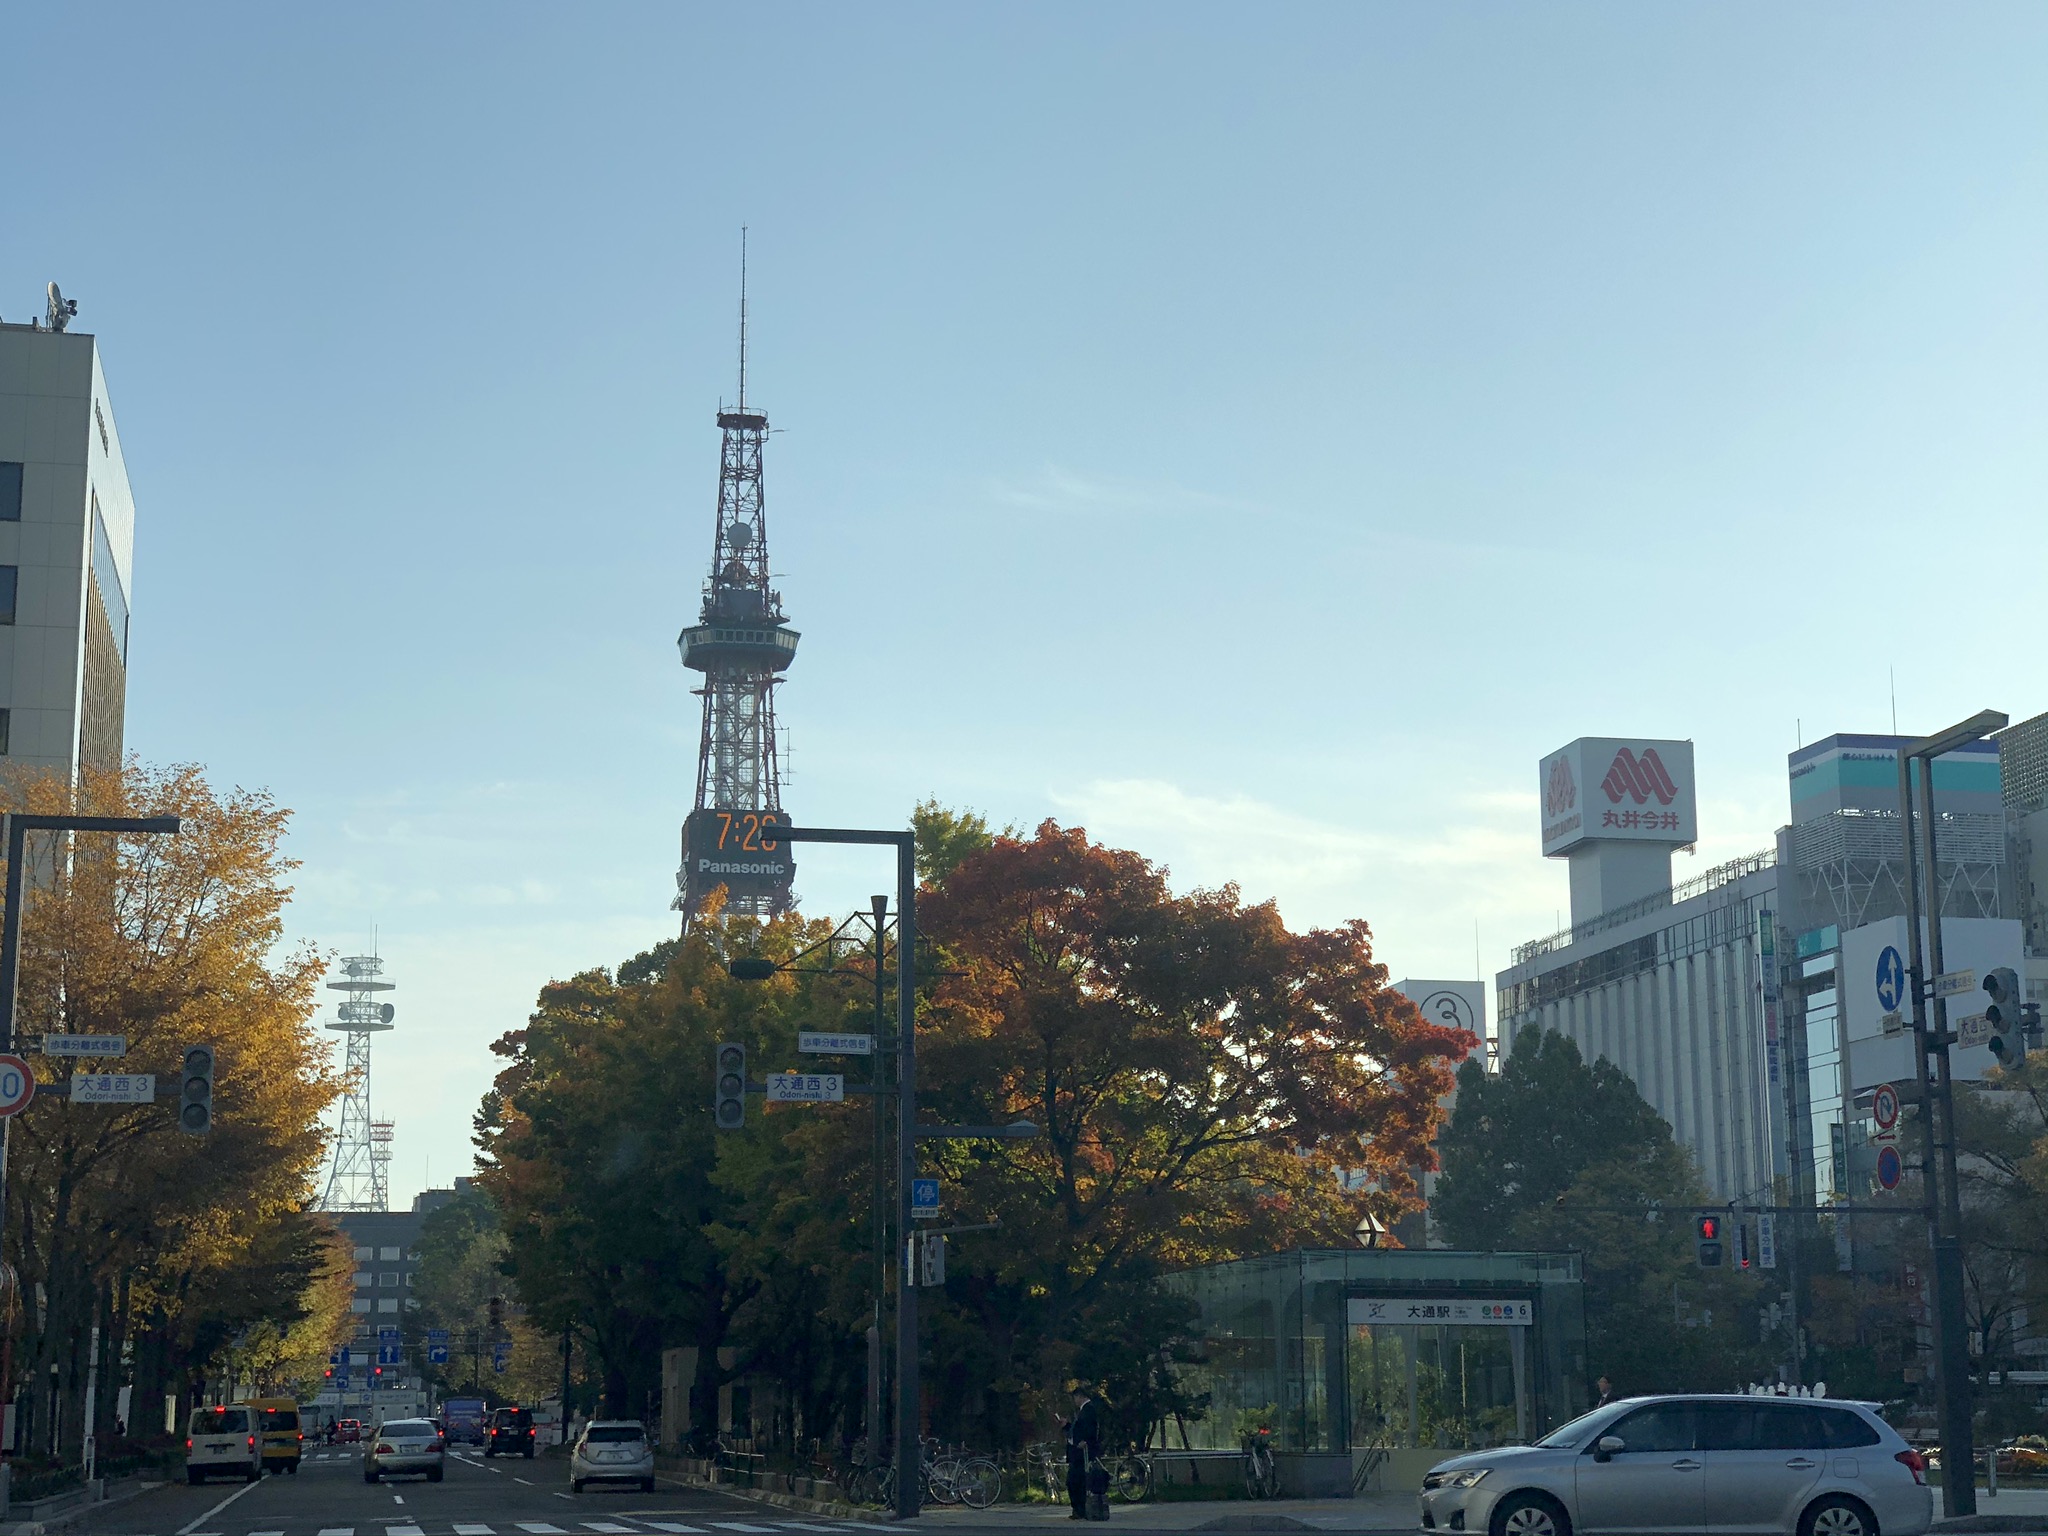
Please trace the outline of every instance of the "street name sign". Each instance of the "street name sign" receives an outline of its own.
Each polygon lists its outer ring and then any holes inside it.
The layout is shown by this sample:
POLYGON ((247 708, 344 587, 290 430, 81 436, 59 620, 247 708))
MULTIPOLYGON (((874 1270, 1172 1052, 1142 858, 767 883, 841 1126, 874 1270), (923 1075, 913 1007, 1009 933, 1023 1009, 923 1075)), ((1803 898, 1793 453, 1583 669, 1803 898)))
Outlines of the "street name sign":
POLYGON ((1990 1021, 1987 1015, 1980 1013, 1965 1016, 1956 1022, 1957 1043, 1964 1048, 1979 1046, 1988 1042, 1992 1033, 1990 1021))
POLYGON ((869 1055, 873 1054, 874 1036, 867 1034, 847 1034, 799 1031, 799 1051, 808 1054, 835 1055, 869 1055))
POLYGON ((32 1070, 20 1056, 11 1054, 0 1054, 0 1118, 9 1117, 21 1111, 35 1097, 36 1083, 32 1070))
POLYGON ((1886 1036, 1896 1035, 1903 1032, 1906 1023, 1900 1011, 1894 1010, 1886 1012, 1881 1016, 1882 1030, 1886 1036))
POLYGON ((1935 978, 1934 995, 1938 998, 1948 998, 1977 990, 1977 976, 1974 968, 1940 974, 1935 978))
POLYGON ((153 1103, 156 1097, 155 1074, 137 1073, 133 1074, 80 1074, 72 1076, 70 1098, 73 1103, 98 1104, 128 1104, 153 1103))
POLYGON ((1455 1299, 1438 1296, 1419 1297, 1355 1298, 1348 1301, 1349 1322, 1381 1325, 1440 1324, 1523 1327, 1533 1324, 1533 1304, 1527 1299, 1455 1299))
POLYGON ((49 1034, 42 1037, 42 1054, 50 1056, 91 1057, 124 1057, 127 1053, 127 1041, 124 1035, 49 1034))
POLYGON ((772 1103, 806 1103, 841 1102, 844 1098, 844 1077, 839 1074, 814 1074, 786 1072, 770 1074, 766 1081, 765 1101, 772 1103))

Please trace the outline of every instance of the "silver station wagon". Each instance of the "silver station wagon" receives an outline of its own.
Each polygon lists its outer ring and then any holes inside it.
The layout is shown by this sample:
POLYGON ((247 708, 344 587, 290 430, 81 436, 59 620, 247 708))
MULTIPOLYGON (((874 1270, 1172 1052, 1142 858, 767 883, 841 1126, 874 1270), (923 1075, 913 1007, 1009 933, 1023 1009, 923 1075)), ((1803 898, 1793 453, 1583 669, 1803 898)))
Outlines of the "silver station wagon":
POLYGON ((1607 1536, 1611 1533, 1712 1533, 1716 1536, 1922 1536, 1932 1524, 1933 1507, 1922 1458, 1866 1403, 1750 1396, 1677 1396, 1629 1399, 1586 1413, 1530 1446, 1503 1447, 1451 1458, 1427 1473, 1419 1496, 1423 1531, 1484 1533, 1488 1536, 1607 1536))

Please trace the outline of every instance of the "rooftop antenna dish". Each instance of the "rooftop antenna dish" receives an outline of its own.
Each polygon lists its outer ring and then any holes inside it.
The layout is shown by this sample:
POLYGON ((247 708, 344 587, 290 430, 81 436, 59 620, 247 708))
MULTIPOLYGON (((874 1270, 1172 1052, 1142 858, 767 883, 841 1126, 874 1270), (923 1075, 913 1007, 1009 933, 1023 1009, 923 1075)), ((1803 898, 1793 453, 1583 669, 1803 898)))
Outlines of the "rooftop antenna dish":
POLYGON ((52 280, 48 285, 48 306, 46 315, 47 327, 54 332, 64 332, 72 318, 76 316, 78 308, 77 301, 64 299, 56 282, 52 280))

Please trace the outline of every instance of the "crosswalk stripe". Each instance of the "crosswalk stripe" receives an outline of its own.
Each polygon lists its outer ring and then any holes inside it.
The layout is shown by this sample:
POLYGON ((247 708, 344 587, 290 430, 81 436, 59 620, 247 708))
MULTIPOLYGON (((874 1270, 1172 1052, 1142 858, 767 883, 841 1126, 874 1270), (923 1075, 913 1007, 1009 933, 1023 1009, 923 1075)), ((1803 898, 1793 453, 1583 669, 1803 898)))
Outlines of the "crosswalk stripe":
POLYGON ((316 1536, 355 1536, 354 1527, 338 1527, 334 1528, 322 1528, 316 1536))
POLYGON ((776 1525, 785 1529, 801 1530, 819 1532, 842 1532, 845 1528, 840 1526, 801 1521, 776 1521, 776 1525))
POLYGON ((774 1527, 736 1522, 707 1522, 718 1529, 746 1533, 750 1536, 758 1536, 762 1533, 772 1536, 774 1527))
POLYGON ((539 1522, 518 1522, 519 1529, 531 1533, 535 1536, 566 1536, 561 1527, 551 1524, 539 1522))
POLYGON ((249 1533, 249 1536, 285 1536, 284 1532, 280 1530, 278 1531, 259 1531, 249 1533))
POLYGON ((419 1525, 410 1523, 387 1525, 386 1536, 424 1536, 424 1532, 419 1525))
POLYGON ((605 1521, 586 1521, 581 1523, 585 1529, 600 1533, 604 1536, 639 1536, 633 1527, 605 1521))
POLYGON ((666 1533, 673 1533, 673 1536, 703 1536, 702 1528, 677 1523, 642 1519, 640 1523, 666 1533))
POLYGON ((489 1524, 469 1523, 456 1523, 453 1527, 456 1536, 495 1536, 493 1529, 489 1524))

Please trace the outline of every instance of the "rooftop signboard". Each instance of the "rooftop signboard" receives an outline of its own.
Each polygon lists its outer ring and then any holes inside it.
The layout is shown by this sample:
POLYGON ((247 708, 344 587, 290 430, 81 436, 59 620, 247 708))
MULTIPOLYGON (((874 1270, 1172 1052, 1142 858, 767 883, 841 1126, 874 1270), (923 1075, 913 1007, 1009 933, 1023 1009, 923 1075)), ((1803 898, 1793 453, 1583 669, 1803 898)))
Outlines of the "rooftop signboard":
POLYGON ((1690 741, 1614 738, 1581 738, 1542 759, 1539 771, 1539 798, 1543 855, 1558 857, 1587 842, 1630 842, 1675 847, 1692 844, 1698 835, 1693 746, 1690 741))

